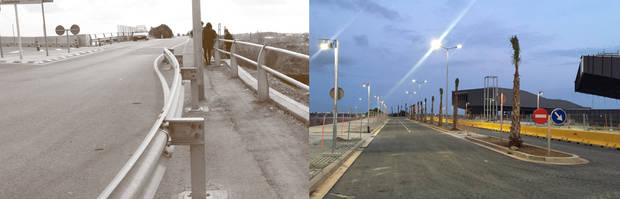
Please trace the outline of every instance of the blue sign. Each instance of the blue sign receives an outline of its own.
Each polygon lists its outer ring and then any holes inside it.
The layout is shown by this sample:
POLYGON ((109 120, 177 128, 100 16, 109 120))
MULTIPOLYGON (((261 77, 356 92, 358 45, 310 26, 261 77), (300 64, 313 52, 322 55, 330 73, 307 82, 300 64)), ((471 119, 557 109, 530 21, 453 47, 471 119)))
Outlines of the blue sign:
POLYGON ((558 125, 562 125, 566 122, 567 118, 566 113, 563 109, 559 108, 555 108, 551 113, 551 118, 554 123, 558 125))

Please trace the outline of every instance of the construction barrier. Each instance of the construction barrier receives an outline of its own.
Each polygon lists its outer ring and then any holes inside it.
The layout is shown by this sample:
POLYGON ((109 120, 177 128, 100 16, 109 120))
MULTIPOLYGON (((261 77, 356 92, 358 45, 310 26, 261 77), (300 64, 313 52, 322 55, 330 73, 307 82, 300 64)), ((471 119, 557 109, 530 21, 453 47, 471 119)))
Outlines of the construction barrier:
MULTIPOLYGON (((616 134, 595 132, 566 129, 551 128, 550 133, 552 139, 588 144, 620 149, 620 134, 616 134)), ((473 127, 498 131, 504 132, 509 133, 511 124, 505 124, 486 122, 466 120, 458 120, 458 125, 470 126, 473 127)), ((547 137, 547 127, 521 125, 521 134, 524 135, 543 137, 547 137)), ((453 124, 451 119, 444 119, 444 124, 446 124, 446 120, 448 125, 453 124)), ((435 122, 439 121, 438 117, 432 117, 435 122)), ((430 116, 426 118, 430 121, 430 116)))

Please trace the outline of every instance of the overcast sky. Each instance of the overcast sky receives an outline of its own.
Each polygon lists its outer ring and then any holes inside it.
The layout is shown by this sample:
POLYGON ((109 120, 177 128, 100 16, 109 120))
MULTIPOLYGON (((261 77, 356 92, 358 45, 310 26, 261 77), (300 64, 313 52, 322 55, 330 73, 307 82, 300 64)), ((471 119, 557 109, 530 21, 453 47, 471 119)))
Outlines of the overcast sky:
MULTIPOLYGON (((117 25, 145 25, 149 27, 167 23, 175 33, 184 33, 190 30, 192 17, 191 0, 172 1, 168 0, 54 0, 54 2, 45 4, 46 23, 48 34, 54 34, 54 28, 58 25, 62 25, 67 28, 73 24, 78 24, 81 28, 81 33, 93 33, 116 32, 117 25)), ((252 32, 261 31, 290 32, 299 33, 308 31, 308 0, 226 0, 222 1, 210 0, 201 0, 202 20, 210 22, 217 28, 217 23, 221 23, 229 28, 232 33, 252 32)), ((19 18, 22 35, 28 36, 43 35, 42 25, 41 6, 37 5, 18 5, 19 18)), ((4 36, 13 34, 11 25, 15 23, 15 14, 13 5, 2 5, 0 12, 0 34, 4 36)))
MULTIPOLYGON (((446 36, 443 43, 447 45, 463 44, 463 49, 451 51, 449 77, 450 90, 454 89, 454 78, 460 77, 460 89, 482 88, 485 75, 498 75, 500 87, 511 88, 514 67, 511 63, 512 49, 508 39, 514 34, 520 38, 522 62, 520 66, 521 89, 534 93, 539 90, 545 91, 543 97, 569 100, 583 106, 598 108, 620 108, 618 100, 599 97, 574 92, 574 82, 581 54, 596 54, 604 50, 616 52, 620 47, 620 1, 613 0, 597 1, 540 1, 534 0, 512 1, 478 0, 446 36)), ((386 96, 390 90, 394 91, 387 99, 386 104, 393 105, 414 102, 419 96, 406 96, 405 90, 419 90, 411 83, 411 79, 430 80, 429 84, 421 89, 425 97, 439 96, 438 88, 445 87, 445 51, 435 51, 409 76, 405 76, 428 51, 431 39, 440 37, 472 1, 468 0, 448 0, 426 1, 404 0, 310 0, 310 55, 318 52, 318 38, 336 37, 340 42, 339 83, 345 92, 344 97, 339 103, 342 111, 347 111, 352 107, 366 108, 366 89, 361 87, 362 82, 371 81, 373 94, 386 96), (405 79, 404 84, 397 86, 400 79, 405 79)), ((313 57, 310 68, 311 111, 331 111, 333 102, 327 93, 333 86, 333 51, 321 51, 318 56, 313 57)), ((374 107, 377 100, 371 100, 374 107)))

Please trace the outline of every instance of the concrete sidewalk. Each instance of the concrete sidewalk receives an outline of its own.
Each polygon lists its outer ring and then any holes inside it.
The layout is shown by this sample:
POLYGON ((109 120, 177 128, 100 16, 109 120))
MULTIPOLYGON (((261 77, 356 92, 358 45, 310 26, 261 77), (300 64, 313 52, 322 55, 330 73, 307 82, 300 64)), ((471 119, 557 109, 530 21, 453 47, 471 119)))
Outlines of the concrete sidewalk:
MULTIPOLYGON (((332 124, 313 126, 309 128, 309 141, 308 139, 310 168, 309 172, 311 179, 318 175, 326 167, 334 162, 359 143, 367 138, 373 135, 367 132, 367 119, 359 120, 351 120, 349 129, 349 122, 338 122, 337 131, 338 140, 336 144, 336 149, 332 153, 333 128, 332 124), (360 125, 361 124, 361 134, 360 131, 360 125)), ((380 127, 383 123, 377 119, 371 118, 370 132, 371 132, 380 127)))
MULTIPOLYGON (((205 68, 205 85, 206 101, 209 111, 205 113, 206 144, 207 190, 223 193, 229 198, 307 198, 308 178, 307 142, 308 138, 307 128, 304 124, 268 102, 259 102, 254 92, 246 87, 239 79, 230 77, 228 69, 223 66, 210 65, 205 68)), ((189 147, 181 146, 175 149, 164 179, 161 184, 157 194, 157 198, 169 198, 182 192, 190 190, 189 147)), ((184 59, 184 66, 193 66, 192 44, 190 40, 185 48, 184 59)), ((192 97, 186 93, 186 99, 192 97)))

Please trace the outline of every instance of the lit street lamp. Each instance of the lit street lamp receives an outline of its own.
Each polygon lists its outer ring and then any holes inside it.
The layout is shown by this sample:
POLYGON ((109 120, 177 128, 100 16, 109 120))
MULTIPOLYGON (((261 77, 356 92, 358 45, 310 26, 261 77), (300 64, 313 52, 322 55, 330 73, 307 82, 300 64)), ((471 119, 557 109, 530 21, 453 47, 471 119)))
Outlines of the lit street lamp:
MULTIPOLYGON (((459 49, 463 47, 461 46, 463 45, 459 44, 453 47, 447 47, 443 46, 442 41, 436 39, 431 41, 431 50, 438 50, 442 48, 446 51, 446 96, 446 106, 447 108, 448 106, 448 101, 449 97, 447 96, 448 90, 448 85, 449 87, 448 80, 448 66, 449 54, 449 50, 454 49, 459 49)), ((446 108, 445 110, 445 114, 447 118, 448 113, 448 109, 446 108)))
POLYGON ((367 115, 367 128, 369 131, 370 114, 369 116, 370 112, 370 83, 364 83, 363 82, 362 87, 367 87, 368 92, 367 97, 367 106, 368 110, 367 115))
MULTIPOLYGON (((420 100, 423 96, 422 95, 422 85, 425 84, 426 84, 430 81, 426 80, 419 81, 415 79, 412 79, 412 83, 416 84, 418 85, 418 89, 420 92, 420 100)), ((415 91, 414 94, 416 94, 415 91)))
POLYGON ((337 102, 339 97, 338 96, 338 44, 338 40, 326 39, 321 39, 320 42, 319 46, 321 50, 334 49, 334 94, 333 99, 334 97, 333 114, 333 124, 332 122, 333 129, 332 152, 333 154, 334 152, 336 147, 337 135, 337 125, 338 111, 337 102))
POLYGON ((538 91, 537 96, 537 108, 540 108, 539 103, 540 94, 541 95, 545 94, 542 92, 544 91, 538 91))

